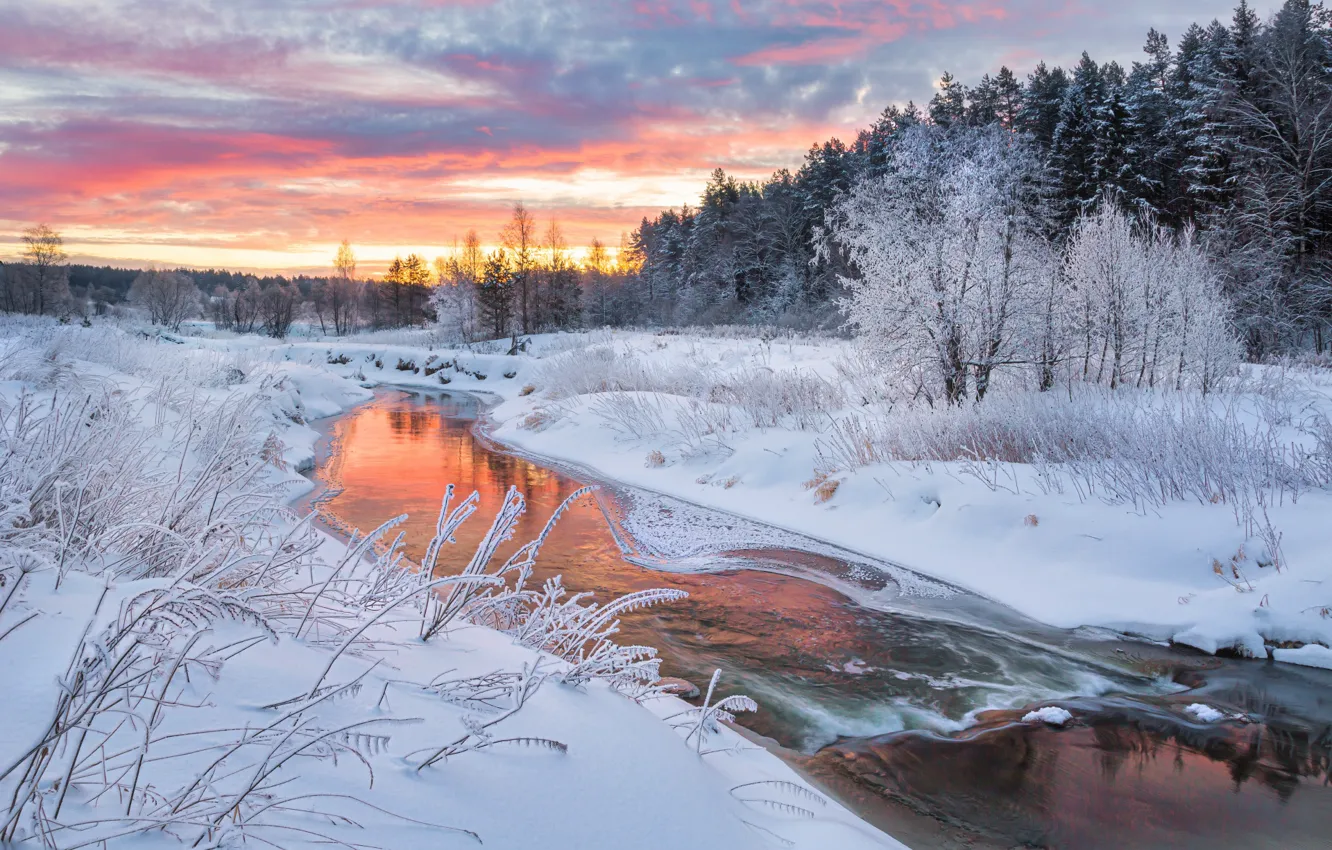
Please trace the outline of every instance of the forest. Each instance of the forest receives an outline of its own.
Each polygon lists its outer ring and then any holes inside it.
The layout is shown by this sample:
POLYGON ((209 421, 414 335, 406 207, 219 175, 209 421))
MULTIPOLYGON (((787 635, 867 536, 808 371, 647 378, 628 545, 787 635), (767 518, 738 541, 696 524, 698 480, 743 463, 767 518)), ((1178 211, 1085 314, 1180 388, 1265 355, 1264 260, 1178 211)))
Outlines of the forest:
POLYGON ((542 222, 520 202, 490 253, 472 230, 444 257, 400 256, 378 281, 358 276, 354 250, 344 242, 328 277, 265 277, 219 270, 129 270, 65 265, 59 235, 44 225, 28 230, 23 261, 0 267, 0 296, 7 311, 96 315, 133 301, 159 323, 176 326, 195 314, 226 328, 285 336, 297 322, 337 336, 365 329, 437 324, 462 341, 582 327, 750 324, 844 332, 896 329, 892 345, 918 344, 908 324, 933 340, 941 321, 963 336, 994 353, 945 352, 955 374, 965 366, 982 385, 993 367, 1025 364, 1048 386, 1057 362, 1120 381, 1126 368, 1154 383, 1166 354, 1199 320, 1182 314, 1186 299, 1214 293, 1219 312, 1205 326, 1224 325, 1251 361, 1294 351, 1327 352, 1332 317, 1332 17, 1322 4, 1291 0, 1265 22, 1242 0, 1230 21, 1192 25, 1173 45, 1155 29, 1147 34, 1142 57, 1128 68, 1087 55, 1071 70, 1040 63, 1023 80, 1006 66, 969 85, 945 73, 928 105, 892 105, 848 144, 836 138, 812 146, 800 166, 751 183, 716 169, 696 204, 663 211, 622 237, 618 251, 596 242, 577 260, 556 221, 542 222), (952 282, 952 317, 911 316, 912 286, 890 281, 931 249, 999 257, 1001 288, 977 288, 964 276, 952 282), (1092 232, 1129 239, 1139 267, 1158 272, 1155 284, 1124 264, 1125 286, 1101 280, 1095 296, 1087 279, 1092 232), (1003 300, 989 320, 975 319, 972 298, 1003 300), (882 256, 884 239, 912 244, 916 255, 882 256), (967 229, 982 222, 999 231, 967 241, 967 229), (1080 302, 1083 318, 1050 312, 1080 302), (1012 348, 1020 337, 1036 350, 1012 348))
POLYGON ((1292 0, 1265 23, 1241 1, 1231 21, 1192 25, 1172 49, 1165 34, 1148 32, 1142 58, 1127 69, 1086 55, 1072 70, 1040 64, 1023 81, 1007 67, 968 85, 945 74, 928 106, 891 106, 848 144, 836 138, 812 147, 797 171, 781 170, 764 182, 742 183, 718 169, 697 203, 644 220, 632 236, 642 269, 622 292, 615 315, 622 322, 702 323, 734 321, 839 324, 843 282, 860 280, 864 273, 844 238, 848 208, 838 203, 862 187, 891 180, 900 141, 920 125, 938 145, 967 147, 978 130, 998 127, 1013 146, 1024 148, 1024 190, 1032 194, 1023 227, 1057 252, 1069 243, 1080 215, 1091 213, 1106 199, 1134 217, 1137 227, 1193 231, 1229 296, 1236 330, 1253 359, 1301 346, 1326 351, 1332 301, 1332 21, 1322 4, 1292 0))

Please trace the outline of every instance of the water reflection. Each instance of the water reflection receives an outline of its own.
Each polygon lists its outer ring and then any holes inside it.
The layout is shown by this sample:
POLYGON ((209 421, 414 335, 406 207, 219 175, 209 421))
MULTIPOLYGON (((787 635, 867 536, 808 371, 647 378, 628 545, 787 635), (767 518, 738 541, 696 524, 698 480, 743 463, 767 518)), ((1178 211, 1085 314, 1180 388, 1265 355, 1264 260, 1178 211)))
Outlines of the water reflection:
MULTIPOLYGON (((860 607, 836 590, 794 576, 746 569, 718 573, 686 574, 650 571, 625 561, 594 498, 586 497, 565 515, 544 548, 534 577, 561 575, 572 591, 591 591, 602 599, 656 586, 681 588, 691 595, 686 601, 627 615, 622 626, 624 641, 658 647, 664 659, 663 674, 705 682, 714 668, 723 668, 726 692, 748 692, 764 709, 745 723, 748 727, 789 747, 811 752, 842 737, 872 735, 909 728, 958 729, 971 711, 1013 706, 1056 694, 1097 693, 1144 683, 1039 651, 976 628, 860 607)), ((557 505, 580 486, 578 482, 518 457, 486 450, 467 427, 478 415, 476 403, 465 396, 389 398, 342 418, 333 429, 337 450, 317 470, 318 477, 341 492, 324 507, 347 524, 367 530, 402 512, 410 516, 405 528, 408 553, 419 557, 431 536, 440 499, 449 481, 464 495, 474 489, 482 495, 480 510, 441 557, 441 572, 456 571, 481 539, 509 484, 526 494, 529 506, 510 547, 534 538, 557 505)), ((769 565, 781 552, 758 552, 741 557, 769 565)), ((799 557, 808 573, 811 556, 799 557)))
POLYGON ((951 826, 950 834, 972 846, 1100 848, 1327 848, 1332 824, 1332 791, 1328 787, 1328 732, 1268 723, 1200 727, 1140 704, 1112 700, 1084 706, 1083 725, 1065 730, 998 719, 958 740, 912 733, 843 743, 826 749, 806 764, 806 770, 852 795, 875 801, 907 800, 915 810, 951 826))
MULTIPOLYGON (((930 609, 883 611, 862 607, 835 589, 791 575, 747 569, 705 574, 656 573, 625 561, 596 500, 586 496, 567 513, 543 550, 536 579, 561 574, 572 591, 591 591, 602 599, 658 585, 687 590, 689 600, 625 617, 623 640, 660 648, 664 673, 704 683, 715 667, 724 669, 726 692, 748 692, 763 708, 744 725, 790 749, 785 755, 871 820, 916 847, 1324 847, 1332 815, 1326 783, 1329 736, 1326 722, 1306 720, 1332 715, 1332 677, 1275 672, 1255 685, 1255 665, 1212 662, 1219 669, 1180 680, 1220 705, 1261 707, 1262 725, 1201 729, 1181 723, 1159 683, 1072 652, 929 616, 930 609), (1078 705, 1090 724, 1061 732, 1012 722, 1011 709, 1056 695, 1082 695, 1078 705), (970 721, 980 711, 983 724, 949 738, 970 721), (1292 705, 1303 720, 1281 714, 1292 705)), ((419 557, 429 541, 442 494, 450 481, 464 494, 479 490, 481 509, 441 557, 441 572, 457 570, 477 545, 510 484, 526 494, 529 506, 510 547, 532 538, 579 482, 527 460, 487 449, 469 431, 480 410, 471 396, 388 394, 336 421, 330 435, 333 447, 315 473, 334 492, 323 508, 341 523, 366 529, 405 512, 408 553, 419 557)), ((845 575, 848 567, 815 556, 777 550, 738 554, 735 563, 761 568, 788 567, 802 574, 845 575)), ((1174 672, 1181 661, 1161 649, 1141 667, 1174 672)))

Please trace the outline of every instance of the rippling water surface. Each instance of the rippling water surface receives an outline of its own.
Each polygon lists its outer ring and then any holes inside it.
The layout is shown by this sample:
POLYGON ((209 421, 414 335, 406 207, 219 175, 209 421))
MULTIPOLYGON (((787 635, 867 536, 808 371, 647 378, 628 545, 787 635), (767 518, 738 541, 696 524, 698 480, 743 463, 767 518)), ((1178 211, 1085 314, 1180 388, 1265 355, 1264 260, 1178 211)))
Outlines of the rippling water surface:
MULTIPOLYGON (((562 574, 566 586, 604 599, 652 586, 684 588, 690 599, 625 617, 623 641, 659 647, 664 673, 705 685, 713 669, 722 668, 726 693, 745 692, 759 701, 763 711, 742 721, 796 766, 912 847, 1332 847, 1332 797, 1326 781, 1332 678, 1313 671, 1289 673, 1253 663, 1221 662, 1045 629, 1001 608, 885 565, 886 571, 812 541, 639 491, 605 490, 582 499, 567 513, 543 550, 536 578, 562 574), (1063 731, 1012 723, 1015 709, 1050 698, 1076 698, 1090 725, 1063 731), (1183 721, 1177 706, 1203 698, 1183 691, 1202 686, 1214 703, 1231 705, 1259 722, 1206 729, 1183 721), (1267 703, 1272 688, 1282 691, 1279 702, 1267 703)), ((405 512, 408 552, 419 557, 429 540, 445 485, 481 493, 481 509, 441 558, 441 572, 459 568, 479 541, 510 484, 529 499, 514 545, 536 536, 554 509, 585 481, 491 447, 471 431, 482 411, 472 396, 388 393, 334 421, 314 477, 325 487, 320 509, 331 523, 366 529, 405 512)))

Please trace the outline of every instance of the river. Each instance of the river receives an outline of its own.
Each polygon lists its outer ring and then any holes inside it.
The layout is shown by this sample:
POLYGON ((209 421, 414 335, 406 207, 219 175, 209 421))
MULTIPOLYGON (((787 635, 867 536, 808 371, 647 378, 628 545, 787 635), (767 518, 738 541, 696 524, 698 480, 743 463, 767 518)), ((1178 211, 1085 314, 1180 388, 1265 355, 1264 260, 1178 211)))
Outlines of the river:
MULTIPOLYGON (((807 538, 640 490, 606 485, 568 511, 543 550, 535 578, 562 575, 567 587, 605 599, 653 586, 688 590, 688 600, 626 616, 622 641, 658 647, 664 673, 704 685, 719 667, 725 693, 748 693, 762 709, 739 720, 750 734, 871 822, 914 848, 1327 848, 1332 846, 1332 673, 1267 663, 1211 658, 1088 630, 1069 632, 1044 627, 975 595, 807 538), (1058 699, 1081 719, 1066 730, 1016 722, 1031 703, 1058 699), (1201 701, 1241 718, 1220 724, 1198 724, 1180 709, 1201 701)), ((484 406, 469 394, 384 392, 373 401, 330 422, 315 470, 315 504, 332 527, 368 529, 405 512, 408 554, 419 557, 430 538, 446 484, 481 494, 481 509, 441 558, 442 572, 457 568, 470 555, 511 484, 529 500, 514 543, 534 538, 555 508, 592 476, 503 452, 478 433, 484 406)))

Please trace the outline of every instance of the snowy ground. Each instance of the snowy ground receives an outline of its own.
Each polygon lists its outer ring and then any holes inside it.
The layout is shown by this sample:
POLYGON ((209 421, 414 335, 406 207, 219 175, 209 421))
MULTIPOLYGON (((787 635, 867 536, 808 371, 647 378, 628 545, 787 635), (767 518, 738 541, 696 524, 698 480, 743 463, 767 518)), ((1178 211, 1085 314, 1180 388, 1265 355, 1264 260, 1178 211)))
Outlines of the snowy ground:
MULTIPOLYGON (((334 370, 372 384, 462 389, 494 396, 493 436, 523 451, 584 466, 602 476, 806 534, 973 590, 1041 621, 1061 627, 1100 626, 1213 651, 1227 650, 1294 663, 1326 664, 1319 650, 1291 651, 1300 644, 1332 645, 1332 525, 1332 495, 1324 486, 1247 491, 1253 471, 1225 468, 1266 452, 1315 479, 1332 464, 1327 415, 1332 409, 1332 376, 1325 371, 1249 367, 1235 392, 1202 400, 1171 393, 1123 404, 1115 397, 1094 410, 1063 410, 1053 428, 1100 427, 1102 420, 1137 417, 1136 441, 1175 441, 1170 449, 1110 468, 1067 465, 864 458, 847 464, 868 432, 850 427, 881 407, 874 378, 841 340, 765 340, 670 334, 596 332, 535 338, 531 353, 507 358, 498 342, 465 350, 334 341, 269 348, 267 357, 334 370), (1217 487, 1216 494, 1158 495, 1164 484, 1150 480, 1153 464, 1206 468, 1171 472, 1175 486, 1217 487), (1281 571, 1270 565, 1278 534, 1281 571), (1146 483, 1104 480, 1140 474, 1146 483), (1198 456, 1180 454, 1197 442, 1198 456), (1242 523, 1245 500, 1253 517, 1242 523)), ((892 441, 926 452, 972 425, 941 425, 919 410, 885 415, 892 441)), ((985 402, 1020 419, 1033 417, 1023 398, 985 402)), ((219 347, 248 348, 251 341, 207 342, 219 347)), ((1286 466, 1271 474, 1293 477, 1286 466)))
MULTIPOLYGON (((532 641, 456 619, 443 639, 420 640, 421 605, 440 607, 415 573, 386 555, 348 559, 347 546, 297 521, 283 506, 310 486, 295 470, 310 462, 316 435, 308 423, 368 399, 367 384, 394 376, 425 384, 426 376, 396 369, 398 355, 426 360, 430 354, 361 344, 273 346, 257 339, 170 341, 6 319, 0 327, 0 432, 7 450, 0 468, 0 663, 10 676, 0 694, 0 790, 7 802, 0 838, 48 846, 246 846, 441 847, 461 846, 569 848, 768 847, 845 848, 899 846, 814 792, 776 758, 723 726, 689 740, 690 706, 670 696, 631 700, 601 678, 569 685, 570 663, 532 649, 532 641), (430 754, 448 746, 450 757, 419 770, 430 754)), ((460 384, 518 398, 521 383, 503 374, 510 363, 529 371, 535 360, 470 354, 452 374, 460 384)), ((510 418, 533 405, 514 401, 510 418)))
MULTIPOLYGON (((51 846, 76 847, 118 835, 143 843, 327 842, 394 847, 468 845, 472 830, 490 846, 596 847, 711 846, 893 846, 833 803, 821 801, 780 762, 721 727, 699 747, 680 723, 687 705, 669 697, 635 703, 602 681, 566 685, 567 663, 547 659, 534 669, 541 684, 518 712, 485 732, 477 728, 511 708, 542 655, 519 639, 458 621, 445 641, 420 642, 416 601, 355 634, 412 575, 381 556, 335 573, 347 549, 319 532, 300 528, 282 506, 310 486, 295 472, 313 462, 314 421, 367 399, 373 385, 470 390, 493 397, 493 436, 523 451, 583 466, 605 477, 814 537, 971 589, 1054 626, 1094 625, 1313 666, 1328 666, 1332 641, 1332 528, 1328 528, 1329 378, 1325 372, 1255 368, 1231 393, 1209 398, 1117 396, 1051 408, 1049 399, 994 396, 981 413, 904 410, 847 343, 635 333, 538 336, 528 352, 510 358, 502 342, 451 350, 427 334, 284 343, 228 336, 156 337, 10 321, 0 327, 0 407, 9 454, 1 467, 0 662, 16 674, 0 699, 0 792, 15 799, 0 839, 43 833, 51 846), (1040 431, 1100 453, 1092 462, 986 462, 951 450, 974 439, 1005 452, 1005 440, 1040 431), (495 672, 505 684, 491 706, 458 701, 456 689, 495 672), (422 752, 463 741, 448 760, 418 771, 422 752)), ((684 524, 669 551, 685 569, 708 529, 684 524)), ((929 593, 939 585, 919 581, 902 593, 929 593)))

